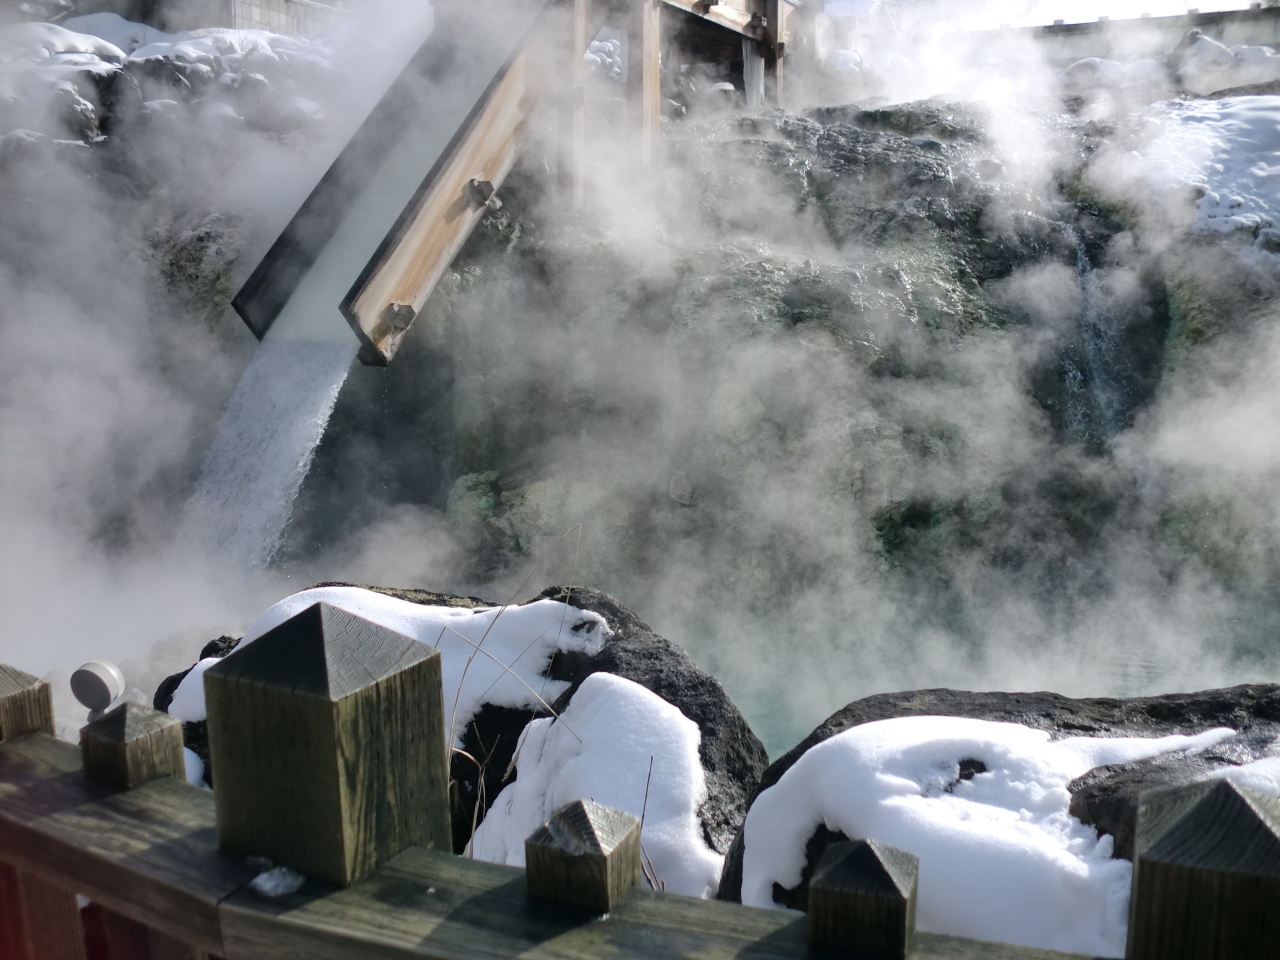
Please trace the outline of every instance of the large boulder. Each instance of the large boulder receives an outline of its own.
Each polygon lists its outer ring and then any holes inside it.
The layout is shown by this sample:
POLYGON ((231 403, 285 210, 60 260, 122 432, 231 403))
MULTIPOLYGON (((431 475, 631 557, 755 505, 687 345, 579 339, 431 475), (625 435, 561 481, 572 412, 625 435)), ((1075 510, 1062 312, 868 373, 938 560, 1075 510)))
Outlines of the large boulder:
MULTIPOLYGON (((454 848, 462 853, 489 806, 515 775, 514 757, 521 733, 532 719, 562 713, 584 680, 593 673, 611 673, 637 683, 668 702, 698 726, 701 736, 699 754, 706 778, 707 798, 697 814, 707 846, 721 854, 726 853, 741 823, 758 780, 768 761, 765 749, 717 680, 701 670, 684 650, 657 634, 617 600, 597 590, 559 585, 525 602, 552 600, 603 616, 612 634, 596 654, 580 650, 559 650, 551 657, 544 677, 570 685, 549 708, 523 709, 483 701, 462 734, 462 751, 454 753, 451 764, 451 792, 454 848)), ((364 587, 377 593, 422 605, 477 608, 499 606, 479 599, 417 590, 364 587)), ((210 763, 204 720, 184 723, 185 743, 205 761, 208 783, 215 785, 216 771, 210 763)), ((164 680, 155 694, 155 708, 166 711, 188 670, 164 680)), ((224 637, 207 645, 200 658, 223 657, 236 647, 236 638, 224 637)), ((328 583, 319 587, 351 586, 328 583)))
MULTIPOLYGON (((1049 692, 1011 693, 936 689, 880 694, 853 702, 824 721, 809 736, 766 769, 751 800, 776 783, 809 750, 836 735, 868 722, 914 716, 958 717, 1014 723, 1049 732, 1054 740, 1070 737, 1157 737, 1175 734, 1189 735, 1227 726, 1237 734, 1205 751, 1168 753, 1136 762, 1095 768, 1070 783, 1070 812, 1083 822, 1114 838, 1114 857, 1131 860, 1138 799, 1144 790, 1193 782, 1222 767, 1239 766, 1267 756, 1280 733, 1280 684, 1249 684, 1226 689, 1125 699, 1099 698, 1075 699, 1049 692)), ((800 886, 787 890, 775 889, 774 900, 787 906, 804 907, 809 877, 829 842, 847 838, 820 826, 806 845, 806 865, 800 886)), ((727 855, 718 898, 736 902, 742 899, 744 836, 740 829, 727 855)), ((968 779, 981 770, 966 770, 962 760, 960 779, 968 779)))

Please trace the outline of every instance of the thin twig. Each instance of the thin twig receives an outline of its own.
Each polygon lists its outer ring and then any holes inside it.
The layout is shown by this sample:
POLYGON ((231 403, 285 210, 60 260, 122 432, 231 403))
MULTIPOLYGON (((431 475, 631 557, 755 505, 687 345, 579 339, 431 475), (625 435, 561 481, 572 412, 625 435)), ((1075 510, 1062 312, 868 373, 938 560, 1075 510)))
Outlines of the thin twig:
MULTIPOLYGON (((641 839, 640 843, 642 872, 651 888, 659 893, 665 889, 665 883, 659 879, 651 858, 648 854, 641 839)), ((651 755, 648 771, 639 828, 642 838, 647 809, 647 804, 654 761, 655 756, 651 755)))

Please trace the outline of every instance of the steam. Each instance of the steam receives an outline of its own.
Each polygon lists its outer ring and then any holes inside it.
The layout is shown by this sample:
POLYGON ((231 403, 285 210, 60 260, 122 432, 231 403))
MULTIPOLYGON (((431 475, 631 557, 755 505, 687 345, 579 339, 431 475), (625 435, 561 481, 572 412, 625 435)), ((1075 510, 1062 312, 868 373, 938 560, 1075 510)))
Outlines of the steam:
MULTIPOLYGON (((1062 79, 1024 36, 957 43, 933 7, 869 6, 854 70, 794 75, 792 106, 946 97, 949 123, 979 116, 981 143, 926 131, 957 172, 1000 187, 981 224, 987 238, 1010 237, 1023 222, 1045 223, 1046 253, 981 284, 980 295, 1005 321, 983 326, 973 285, 939 276, 929 246, 929 190, 909 198, 923 239, 909 243, 853 222, 837 237, 797 149, 792 181, 757 162, 762 150, 789 151, 805 134, 767 117, 739 127, 705 83, 656 172, 638 169, 603 68, 594 79, 587 208, 575 214, 548 185, 557 160, 548 123, 535 125, 523 164, 477 244, 439 291, 389 370, 349 369, 356 343, 333 335, 257 344, 224 303, 185 295, 163 253, 192 232, 243 239, 233 279, 246 275, 413 49, 395 9, 332 41, 332 71, 304 92, 328 117, 308 135, 274 138, 195 124, 156 128, 138 144, 162 183, 141 195, 81 147, 44 143, 39 160, 5 161, 0 179, 0 497, 0 660, 43 675, 95 655, 120 660, 141 696, 166 672, 190 665, 204 640, 241 628, 280 596, 325 579, 427 587, 505 599, 573 579, 614 593, 718 676, 775 752, 850 699, 876 691, 936 685, 1130 695, 1273 676, 1278 502, 1273 276, 1264 262, 1242 266, 1234 248, 1190 243, 1186 171, 1152 185, 1163 116, 1122 90, 1090 94, 1074 120, 1062 120, 1062 79), (1240 310, 1179 357, 1132 335, 1165 274, 1240 310), (1122 372, 1105 423, 1083 406, 1072 420, 1063 372, 1076 360, 1085 397, 1109 369, 1122 372), (897 50, 914 17, 941 36, 897 50), (1065 214, 1066 193, 1085 199, 1097 223, 1065 214), (1087 338, 1090 314, 1122 348, 1087 338)), ((993 26, 1026 18, 1082 20, 1123 10, 998 4, 960 11, 993 26)))

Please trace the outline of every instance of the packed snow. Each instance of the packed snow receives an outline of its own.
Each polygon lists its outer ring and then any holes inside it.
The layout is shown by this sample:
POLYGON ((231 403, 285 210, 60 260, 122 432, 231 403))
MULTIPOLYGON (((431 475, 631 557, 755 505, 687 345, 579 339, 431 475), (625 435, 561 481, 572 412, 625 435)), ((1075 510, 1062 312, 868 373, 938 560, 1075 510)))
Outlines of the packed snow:
POLYGON ((698 811, 707 794, 699 752, 700 728, 673 706, 638 684, 610 674, 594 673, 584 681, 559 719, 536 719, 525 728, 516 756, 517 777, 496 799, 474 837, 474 855, 480 859, 524 867, 524 840, 560 807, 576 799, 589 799, 643 818, 641 843, 663 890, 701 898, 715 894, 724 858, 708 847, 699 824, 698 811))
MULTIPOLYGON (((521 606, 466 608, 417 604, 355 587, 321 587, 294 594, 273 605, 250 625, 241 644, 249 643, 316 603, 324 602, 441 650, 446 731, 451 731, 453 744, 459 748, 467 725, 484 702, 514 708, 543 709, 568 689, 569 684, 544 677, 551 659, 557 651, 598 654, 612 632, 602 616, 555 601, 541 600, 521 606)), ((203 673, 218 660, 202 660, 178 686, 168 713, 186 722, 206 719, 203 673)))
POLYGON ((800 883, 807 841, 821 823, 852 838, 871 838, 909 851, 921 858, 917 923, 921 930, 1101 956, 1123 956, 1132 865, 1111 857, 1114 842, 1070 815, 1068 783, 1096 766, 1134 761, 1166 752, 1204 750, 1233 734, 1224 728, 1193 737, 1049 739, 1051 734, 1016 724, 945 717, 909 717, 869 723, 850 729, 812 748, 754 802, 746 820, 742 899, 748 906, 773 907, 773 883, 789 889, 800 883), (961 780, 961 760, 980 761, 986 771, 961 780))

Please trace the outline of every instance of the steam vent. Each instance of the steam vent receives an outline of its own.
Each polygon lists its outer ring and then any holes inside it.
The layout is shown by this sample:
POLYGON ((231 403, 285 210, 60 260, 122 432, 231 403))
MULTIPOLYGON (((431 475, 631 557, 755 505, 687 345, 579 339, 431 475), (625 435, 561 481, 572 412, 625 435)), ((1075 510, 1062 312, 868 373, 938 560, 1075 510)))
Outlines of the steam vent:
POLYGON ((845 957, 867 960, 1276 960, 1280 955, 1280 165, 1280 4, 1227 1, 1199 9, 1139 0, 0 0, 0 960, 164 960, 845 957))

